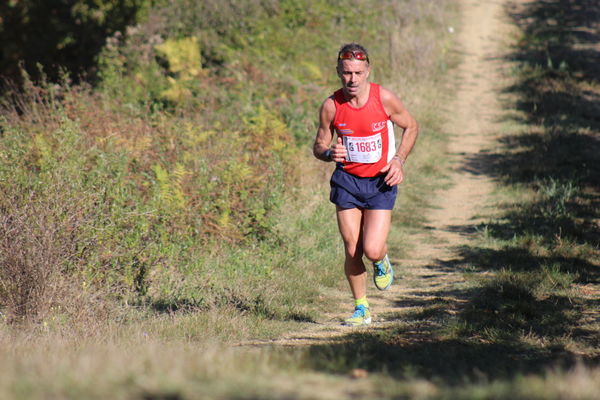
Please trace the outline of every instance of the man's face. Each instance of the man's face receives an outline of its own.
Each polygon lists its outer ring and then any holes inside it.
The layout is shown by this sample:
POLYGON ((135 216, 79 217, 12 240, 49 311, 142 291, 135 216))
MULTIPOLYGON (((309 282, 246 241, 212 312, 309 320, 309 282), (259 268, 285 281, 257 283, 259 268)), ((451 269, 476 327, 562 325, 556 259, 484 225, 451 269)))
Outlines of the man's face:
POLYGON ((370 69, 369 64, 365 61, 353 59, 343 60, 338 64, 337 71, 342 83, 344 89, 348 95, 352 97, 356 95, 366 88, 368 81, 367 79, 369 75, 370 69))

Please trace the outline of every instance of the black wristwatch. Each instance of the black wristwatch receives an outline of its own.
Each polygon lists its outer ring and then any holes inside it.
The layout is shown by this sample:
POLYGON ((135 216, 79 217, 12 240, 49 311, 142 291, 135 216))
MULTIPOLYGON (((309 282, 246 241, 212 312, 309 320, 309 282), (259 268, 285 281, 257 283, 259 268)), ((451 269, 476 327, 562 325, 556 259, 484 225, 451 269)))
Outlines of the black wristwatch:
POLYGON ((331 153, 332 153, 331 149, 327 149, 324 153, 324 156, 330 161, 332 161, 332 157, 331 153))

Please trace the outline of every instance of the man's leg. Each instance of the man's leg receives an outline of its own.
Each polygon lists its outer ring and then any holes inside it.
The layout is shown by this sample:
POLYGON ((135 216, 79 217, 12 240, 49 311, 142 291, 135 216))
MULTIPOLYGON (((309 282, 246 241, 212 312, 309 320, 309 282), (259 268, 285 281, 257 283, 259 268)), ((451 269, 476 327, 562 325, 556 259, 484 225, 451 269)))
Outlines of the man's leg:
POLYGON ((363 231, 362 227, 363 223, 363 211, 357 208, 345 209, 338 206, 336 210, 338 225, 345 247, 345 260, 344 269, 354 298, 357 299, 363 298, 366 294, 366 279, 367 275, 365 266, 362 260, 363 252, 363 231))
POLYGON ((365 256, 373 262, 373 279, 376 287, 380 290, 386 290, 393 284, 394 274, 393 268, 387 256, 387 247, 386 243, 391 223, 391 210, 365 210, 363 218, 363 249, 365 256))
POLYGON ((366 279, 367 275, 365 266, 362 260, 363 253, 362 240, 363 235, 362 231, 363 211, 357 208, 349 209, 345 209, 337 207, 337 216, 339 229, 344 242, 345 250, 345 272, 354 298, 355 307, 353 315, 344 321, 344 325, 357 326, 365 325, 371 323, 371 315, 369 309, 369 305, 366 296, 366 279))
POLYGON ((391 224, 392 210, 364 210, 363 219, 363 251, 365 256, 372 261, 378 261, 383 259, 387 253, 387 244, 386 244, 391 224))

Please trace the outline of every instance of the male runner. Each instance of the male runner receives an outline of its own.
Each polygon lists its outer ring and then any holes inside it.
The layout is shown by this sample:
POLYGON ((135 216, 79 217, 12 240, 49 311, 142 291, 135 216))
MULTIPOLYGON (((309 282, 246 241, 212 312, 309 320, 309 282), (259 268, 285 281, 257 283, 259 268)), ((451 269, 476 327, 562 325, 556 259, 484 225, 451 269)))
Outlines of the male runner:
POLYGON ((344 268, 355 302, 355 310, 351 317, 344 321, 346 325, 357 326, 371 323, 371 318, 366 293, 367 274, 363 260, 363 254, 374 264, 374 285, 381 290, 387 290, 392 283, 394 271, 388 257, 386 243, 391 223, 391 216, 397 193, 397 185, 404 180, 404 164, 415 143, 418 133, 418 126, 401 101, 394 93, 368 81, 370 70, 370 63, 367 50, 359 44, 351 43, 343 46, 338 54, 337 71, 342 87, 324 101, 320 110, 320 122, 313 148, 314 156, 321 160, 337 162, 336 168, 331 178, 330 200, 335 204, 338 224, 345 248, 345 259, 344 268), (400 146, 396 151, 394 139, 393 122, 404 130, 400 146), (337 139, 332 145, 335 132, 337 139))

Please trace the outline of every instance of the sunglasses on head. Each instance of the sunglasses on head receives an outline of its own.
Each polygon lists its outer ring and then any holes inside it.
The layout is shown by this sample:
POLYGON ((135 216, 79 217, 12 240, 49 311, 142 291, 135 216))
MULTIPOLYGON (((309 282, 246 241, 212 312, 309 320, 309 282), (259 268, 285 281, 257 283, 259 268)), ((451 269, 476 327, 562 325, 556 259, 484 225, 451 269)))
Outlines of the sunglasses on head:
POLYGON ((369 59, 365 52, 359 50, 357 51, 346 51, 339 53, 338 58, 338 60, 357 59, 355 60, 365 61, 369 62, 369 59))

